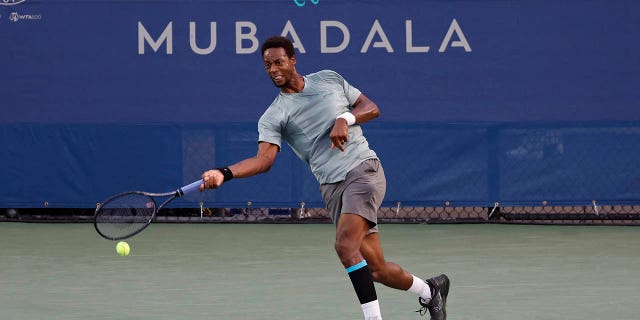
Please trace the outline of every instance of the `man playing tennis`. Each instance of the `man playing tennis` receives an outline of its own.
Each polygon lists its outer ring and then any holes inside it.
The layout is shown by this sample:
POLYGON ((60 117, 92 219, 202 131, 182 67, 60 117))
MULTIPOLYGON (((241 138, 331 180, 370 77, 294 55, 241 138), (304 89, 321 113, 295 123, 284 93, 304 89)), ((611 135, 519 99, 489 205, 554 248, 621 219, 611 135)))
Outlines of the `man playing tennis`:
POLYGON ((320 184, 321 195, 336 226, 335 250, 345 268, 360 302, 366 320, 382 319, 374 285, 374 281, 396 289, 408 291, 418 295, 421 316, 428 310, 432 319, 446 319, 446 300, 449 289, 449 279, 444 274, 425 281, 405 271, 397 264, 385 261, 377 232, 377 212, 382 202, 386 189, 386 181, 381 163, 363 135, 360 125, 380 116, 378 106, 334 71, 325 70, 304 76, 297 73, 295 52, 292 42, 284 37, 271 37, 262 44, 262 56, 266 72, 280 92, 259 120, 259 139, 257 155, 227 167, 208 170, 202 176, 204 182, 200 188, 217 188, 224 182, 234 178, 245 178, 268 171, 274 162, 283 138, 301 159, 307 163, 320 184))

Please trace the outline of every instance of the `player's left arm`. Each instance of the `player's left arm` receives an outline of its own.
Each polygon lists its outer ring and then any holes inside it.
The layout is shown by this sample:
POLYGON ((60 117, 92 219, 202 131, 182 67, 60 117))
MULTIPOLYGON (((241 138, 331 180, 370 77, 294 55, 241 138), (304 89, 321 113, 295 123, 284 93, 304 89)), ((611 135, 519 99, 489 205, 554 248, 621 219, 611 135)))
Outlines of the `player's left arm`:
MULTIPOLYGON (((356 124, 360 124, 365 123, 373 119, 377 118, 380 114, 379 108, 376 104, 363 94, 360 95, 353 104, 350 112, 353 116, 356 124)), ((344 145, 348 140, 348 125, 347 119, 341 117, 337 118, 331 131, 330 136, 332 143, 332 149, 337 147, 340 151, 344 151, 344 145)))
POLYGON ((356 120, 355 124, 360 124, 365 123, 380 116, 380 112, 378 106, 362 93, 358 98, 354 103, 350 112, 355 116, 356 120))

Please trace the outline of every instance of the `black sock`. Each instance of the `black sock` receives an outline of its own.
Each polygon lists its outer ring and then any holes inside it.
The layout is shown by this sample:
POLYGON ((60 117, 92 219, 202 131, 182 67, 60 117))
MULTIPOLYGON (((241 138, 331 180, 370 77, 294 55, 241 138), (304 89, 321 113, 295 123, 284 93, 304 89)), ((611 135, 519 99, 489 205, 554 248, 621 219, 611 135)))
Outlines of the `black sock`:
POLYGON ((377 296, 372 275, 365 260, 357 264, 346 269, 358 298, 361 304, 364 304, 373 301, 377 300, 377 296))

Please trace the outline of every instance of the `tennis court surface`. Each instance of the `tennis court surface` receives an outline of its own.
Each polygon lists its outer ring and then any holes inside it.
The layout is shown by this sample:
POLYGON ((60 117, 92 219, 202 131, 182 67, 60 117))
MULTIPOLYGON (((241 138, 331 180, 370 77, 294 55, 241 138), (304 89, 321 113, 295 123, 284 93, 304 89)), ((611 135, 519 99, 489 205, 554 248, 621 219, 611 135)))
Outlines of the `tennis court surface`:
MULTIPOLYGON (((266 319, 362 319, 361 311, 348 279, 333 250, 334 227, 329 224, 296 225, 282 224, 154 224, 142 233, 128 240, 132 250, 128 257, 119 257, 115 251, 115 242, 101 239, 89 223, 64 224, 0 223, 0 319, 266 319)), ((387 260, 399 263, 411 272, 424 277, 446 272, 453 281, 448 303, 449 320, 494 319, 636 319, 640 313, 640 254, 640 229, 635 227, 593 226, 542 226, 477 224, 463 225, 405 225, 381 224, 381 239, 387 260)), ((418 305, 413 295, 377 285, 384 319, 421 319, 416 312, 418 305)))

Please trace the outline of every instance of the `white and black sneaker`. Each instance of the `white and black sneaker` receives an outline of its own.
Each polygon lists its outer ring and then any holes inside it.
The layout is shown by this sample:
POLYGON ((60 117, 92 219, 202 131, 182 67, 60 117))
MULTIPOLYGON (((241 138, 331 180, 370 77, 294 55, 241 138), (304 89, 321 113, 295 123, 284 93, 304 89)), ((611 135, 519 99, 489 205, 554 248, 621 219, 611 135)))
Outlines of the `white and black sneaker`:
POLYGON ((422 307, 418 312, 422 315, 425 315, 428 310, 432 320, 446 320, 446 301, 449 290, 450 280, 446 275, 442 274, 441 275, 426 280, 426 281, 430 287, 432 296, 430 300, 426 302, 423 298, 418 298, 418 301, 422 307))

